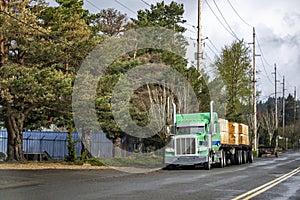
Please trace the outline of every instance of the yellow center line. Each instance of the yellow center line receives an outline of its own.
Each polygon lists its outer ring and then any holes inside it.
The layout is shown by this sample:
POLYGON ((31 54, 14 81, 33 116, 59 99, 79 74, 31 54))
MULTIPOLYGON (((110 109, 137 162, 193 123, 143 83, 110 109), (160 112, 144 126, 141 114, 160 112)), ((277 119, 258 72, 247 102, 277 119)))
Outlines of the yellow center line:
POLYGON ((244 199, 249 199, 262 193, 278 184, 283 181, 300 172, 300 167, 298 167, 298 168, 282 176, 275 179, 274 180, 267 183, 251 190, 232 199, 233 200, 238 200, 244 197, 245 197, 247 198, 244 199), (248 196, 249 194, 250 196, 248 196))

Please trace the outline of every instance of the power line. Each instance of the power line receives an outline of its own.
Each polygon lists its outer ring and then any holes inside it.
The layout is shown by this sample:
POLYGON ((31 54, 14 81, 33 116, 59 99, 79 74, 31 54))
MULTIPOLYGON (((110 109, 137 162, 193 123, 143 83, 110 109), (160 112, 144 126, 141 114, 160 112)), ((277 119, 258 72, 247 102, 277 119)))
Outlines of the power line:
POLYGON ((262 58, 264 59, 265 63, 271 67, 272 67, 272 65, 268 63, 268 62, 265 57, 263 53, 259 42, 258 37, 256 37, 256 39, 259 49, 261 53, 262 58))
POLYGON ((186 23, 187 22, 183 23, 180 23, 180 24, 189 26, 193 28, 193 30, 186 27, 185 27, 187 31, 191 31, 189 32, 196 34, 198 30, 197 31, 197 27, 192 24, 186 23))
POLYGON ((238 38, 234 31, 232 29, 227 21, 219 8, 216 2, 214 1, 216 0, 213 0, 214 3, 221 16, 228 27, 235 37, 238 38))
POLYGON ((195 34, 198 33, 190 29, 185 29, 188 31, 195 34))
POLYGON ((149 6, 152 6, 150 4, 143 0, 141 0, 143 3, 149 6))
MULTIPOLYGON (((284 75, 283 75, 278 71, 277 71, 279 76, 280 76, 281 79, 283 79, 284 75)), ((286 80, 285 81, 289 86, 289 88, 293 88, 290 83, 286 80)), ((290 94, 290 91, 289 92, 290 94)))
POLYGON ((210 50, 211 52, 215 54, 216 57, 217 55, 219 54, 215 52, 210 46, 211 45, 206 44, 206 45, 210 50))
POLYGON ((265 77, 267 77, 268 81, 274 85, 273 81, 271 81, 271 79, 269 75, 267 69, 266 71, 265 63, 270 66, 271 66, 267 61, 262 50, 261 46, 259 42, 258 37, 256 37, 257 44, 260 51, 260 55, 261 55, 260 57, 263 68, 266 75, 265 77))
MULTIPOLYGON (((274 84, 271 80, 266 71, 265 67, 262 68, 264 68, 265 76, 264 74, 260 74, 265 77, 266 77, 271 85, 275 85, 274 84)), ((263 64, 263 60, 262 63, 263 64)), ((264 66, 265 65, 263 65, 263 66, 264 66)))
POLYGON ((229 0, 227 0, 227 1, 238 17, 247 25, 251 27, 254 27, 252 26, 243 19, 236 10, 233 6, 229 0))
POLYGON ((88 0, 85 1, 87 2, 95 8, 99 10, 100 11, 102 10, 96 5, 88 0))
POLYGON ((263 61, 262 57, 260 55, 260 57, 264 71, 266 75, 265 74, 265 78, 266 76, 270 83, 272 83, 274 85, 272 81, 271 82, 271 78, 269 76, 269 74, 268 74, 263 61))
POLYGON ((187 25, 193 27, 196 31, 197 29, 198 28, 194 25, 189 23, 184 23, 187 25))
POLYGON ((24 25, 25 25, 41 33, 50 37, 53 37, 49 35, 48 34, 48 33, 41 30, 35 27, 30 24, 27 23, 12 15, 6 12, 7 11, 0 10, 0 12, 19 22, 23 24, 24 25))
POLYGON ((7 11, 0 10, 0 14, 1 13, 8 16, 13 19, 28 27, 29 27, 34 30, 47 36, 52 40, 62 43, 72 48, 75 48, 64 41, 59 39, 55 37, 54 37, 48 33, 43 31, 38 28, 33 26, 30 24, 29 24, 14 16, 9 13, 5 12, 7 11))
POLYGON ((120 5, 128 10, 134 14, 136 14, 136 12, 131 9, 117 0, 113 0, 120 5))
POLYGON ((213 10, 210 5, 207 1, 208 0, 205 0, 206 3, 211 11, 219 22, 228 33, 236 39, 239 40, 234 34, 229 31, 219 18, 213 10))
POLYGON ((213 61, 207 53, 206 52, 204 53, 207 58, 208 58, 211 63, 213 63, 213 61))
POLYGON ((218 54, 219 54, 219 51, 211 40, 208 38, 208 40, 212 45, 218 54))

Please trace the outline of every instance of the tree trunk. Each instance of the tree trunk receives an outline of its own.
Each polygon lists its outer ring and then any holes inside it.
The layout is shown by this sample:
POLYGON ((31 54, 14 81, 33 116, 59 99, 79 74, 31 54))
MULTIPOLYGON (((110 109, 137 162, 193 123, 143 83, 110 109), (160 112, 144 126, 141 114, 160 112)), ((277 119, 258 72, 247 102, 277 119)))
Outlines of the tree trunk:
POLYGON ((118 138, 114 139, 113 143, 114 151, 114 157, 117 158, 121 158, 122 156, 122 151, 121 147, 122 149, 122 144, 121 139, 120 137, 116 137, 118 138))
POLYGON ((4 66, 5 60, 5 43, 4 36, 2 35, 0 35, 0 67, 4 66))
POLYGON ((7 147, 7 151, 8 161, 24 161, 23 142, 23 134, 22 130, 23 128, 24 118, 21 113, 18 118, 13 115, 10 115, 6 112, 5 121, 8 134, 7 147))

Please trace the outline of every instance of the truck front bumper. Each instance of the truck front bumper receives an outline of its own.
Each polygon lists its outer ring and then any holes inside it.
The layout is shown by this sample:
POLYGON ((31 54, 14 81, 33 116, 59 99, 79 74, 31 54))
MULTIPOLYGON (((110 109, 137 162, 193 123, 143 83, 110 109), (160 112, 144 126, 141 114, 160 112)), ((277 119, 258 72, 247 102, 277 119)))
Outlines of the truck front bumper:
POLYGON ((179 165, 190 165, 199 164, 203 163, 208 162, 208 156, 165 156, 165 164, 170 165, 170 164, 179 165))

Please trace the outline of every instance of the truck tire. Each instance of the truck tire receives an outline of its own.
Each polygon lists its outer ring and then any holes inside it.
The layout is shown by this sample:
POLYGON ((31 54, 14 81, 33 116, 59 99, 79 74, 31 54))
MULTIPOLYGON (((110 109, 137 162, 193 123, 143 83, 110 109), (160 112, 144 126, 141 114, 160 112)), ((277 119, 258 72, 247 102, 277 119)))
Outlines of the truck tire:
POLYGON ((234 156, 234 162, 235 160, 234 164, 238 165, 239 160, 238 155, 238 151, 236 149, 234 156))
POLYGON ((235 164, 240 165, 241 163, 241 154, 240 150, 236 150, 235 155, 235 164))
POLYGON ((248 157, 249 163, 252 163, 253 161, 253 155, 252 150, 249 150, 248 153, 248 157))
POLYGON ((235 159, 236 155, 235 157, 236 154, 231 154, 230 159, 230 163, 231 165, 235 165, 236 163, 236 157, 235 159))
POLYGON ((239 150, 237 152, 237 164, 240 165, 242 164, 242 152, 243 151, 239 150))
POLYGON ((246 164, 248 161, 247 156, 248 158, 247 152, 243 150, 242 153, 242 164, 246 164))
POLYGON ((226 151, 223 151, 223 159, 224 167, 227 166, 227 160, 226 155, 226 151))
POLYGON ((219 166, 220 168, 224 168, 224 153, 222 149, 220 152, 221 157, 219 159, 219 166))
POLYGON ((240 164, 243 164, 243 152, 244 151, 240 150, 240 164))

